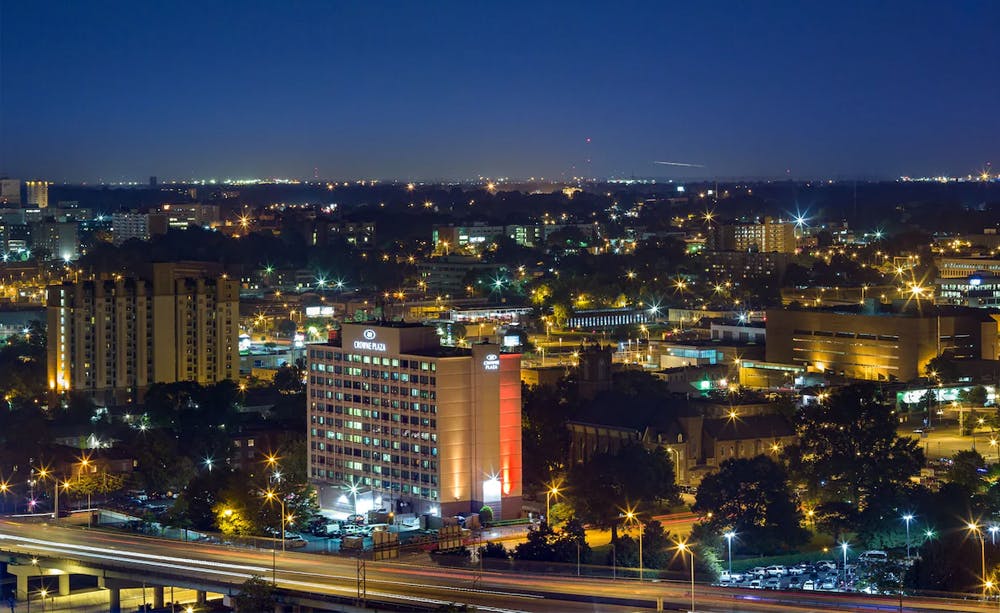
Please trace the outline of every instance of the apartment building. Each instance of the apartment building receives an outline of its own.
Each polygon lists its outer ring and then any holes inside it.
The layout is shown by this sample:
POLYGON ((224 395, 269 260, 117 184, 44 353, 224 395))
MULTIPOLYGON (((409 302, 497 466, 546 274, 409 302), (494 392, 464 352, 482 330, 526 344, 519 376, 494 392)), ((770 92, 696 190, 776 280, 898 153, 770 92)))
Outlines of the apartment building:
POLYGON ((100 403, 123 404, 141 400, 149 384, 185 381, 209 384, 238 378, 239 361, 238 346, 238 283, 221 274, 210 265, 174 263, 151 264, 144 274, 67 282, 49 287, 47 300, 49 388, 54 392, 78 392, 88 394, 100 403))

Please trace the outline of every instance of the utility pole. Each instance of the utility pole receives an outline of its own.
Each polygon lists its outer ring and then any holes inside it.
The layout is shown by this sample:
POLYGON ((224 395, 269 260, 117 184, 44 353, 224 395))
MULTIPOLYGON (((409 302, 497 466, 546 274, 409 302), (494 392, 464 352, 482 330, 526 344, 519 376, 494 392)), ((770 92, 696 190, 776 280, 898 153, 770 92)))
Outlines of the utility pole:
POLYGON ((359 606, 364 607, 366 599, 366 563, 364 559, 358 557, 356 571, 357 583, 357 598, 359 606))

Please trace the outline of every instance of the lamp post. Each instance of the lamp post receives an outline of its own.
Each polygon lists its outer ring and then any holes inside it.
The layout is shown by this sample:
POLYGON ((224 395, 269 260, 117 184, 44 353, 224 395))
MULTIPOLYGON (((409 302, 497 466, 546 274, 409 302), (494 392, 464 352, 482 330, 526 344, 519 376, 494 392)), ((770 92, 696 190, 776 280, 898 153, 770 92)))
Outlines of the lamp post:
POLYGON ((683 553, 687 552, 690 557, 690 578, 691 584, 690 588, 691 604, 690 612, 695 613, 695 586, 694 563, 694 552, 692 547, 682 541, 677 543, 677 548, 679 552, 683 553))
MULTIPOLYGON (((985 553, 985 540, 984 535, 979 525, 974 522, 968 522, 966 529, 977 535, 981 544, 981 576, 984 582, 986 578, 985 572, 986 570, 985 553)), ((985 599, 987 593, 984 583, 983 594, 983 598, 985 599)))
POLYGON ((728 557, 728 571, 731 576, 732 574, 732 541, 735 536, 735 532, 729 530, 722 535, 727 539, 728 557))
POLYGON ((551 484, 546 491, 546 514, 545 519, 547 524, 551 526, 550 513, 550 502, 552 497, 558 495, 560 490, 557 484, 551 484))
MULTIPOLYGON (((3 496, 3 511, 6 511, 6 502, 10 487, 8 481, 4 480, 5 481, 0 481, 0 492, 3 496)), ((16 514, 16 508, 15 511, 16 514)))
POLYGON ((628 524, 634 523, 638 524, 639 530, 639 568, 640 572, 639 579, 642 583, 644 574, 643 559, 643 526, 637 515, 633 509, 628 509, 624 515, 628 524))
MULTIPOLYGON (((92 486, 87 488, 87 502, 88 524, 88 528, 92 527, 92 486)), ((88 456, 84 456, 80 458, 80 469, 78 472, 78 479, 77 477, 78 485, 81 480, 84 469, 89 468, 91 464, 88 456)))
POLYGON ((913 513, 906 513, 902 518, 905 523, 906 529, 906 558, 908 562, 910 558, 910 523, 914 518, 913 513))
POLYGON ((998 444, 998 440, 995 436, 989 440, 989 445, 995 449, 997 456, 997 462, 1000 463, 1000 444, 998 444))
POLYGON ((285 511, 285 503, 283 498, 276 493, 273 489, 270 489, 265 492, 265 498, 269 501, 277 500, 280 505, 281 514, 280 521, 280 529, 282 552, 285 553, 285 530, 284 530, 286 518, 285 511))
POLYGON ((842 542, 841 547, 843 555, 843 561, 844 577, 843 584, 846 589, 847 582, 847 556, 849 545, 847 542, 842 542))
MULTIPOLYGON (((1000 526, 993 524, 987 529, 991 536, 991 545, 995 546, 996 542, 996 535, 999 530, 1000 532, 1000 526)), ((1000 587, 1000 585, 997 586, 1000 587)))
POLYGON ((992 579, 984 581, 984 592, 992 591, 992 590, 996 589, 998 593, 998 611, 1000 611, 1000 584, 996 583, 992 579))
MULTIPOLYGON (((35 474, 38 479, 46 479, 51 476, 51 472, 47 468, 43 467, 35 470, 35 474)), ((56 478, 56 484, 54 496, 55 507, 53 515, 54 520, 58 515, 58 481, 56 478)))

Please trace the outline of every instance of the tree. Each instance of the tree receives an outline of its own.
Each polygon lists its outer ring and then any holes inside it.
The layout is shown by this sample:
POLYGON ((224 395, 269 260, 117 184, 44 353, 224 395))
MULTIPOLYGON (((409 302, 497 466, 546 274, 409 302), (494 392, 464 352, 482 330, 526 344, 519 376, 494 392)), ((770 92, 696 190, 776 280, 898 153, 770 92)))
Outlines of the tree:
POLYGON ((559 328, 565 327, 569 318, 573 315, 573 310, 571 304, 567 302, 557 302, 552 305, 552 315, 555 325, 559 328))
POLYGON ((868 383, 845 387, 832 394, 826 402, 808 405, 800 411, 797 425, 799 444, 786 449, 790 470, 796 481, 805 487, 810 498, 820 502, 847 501, 862 511, 875 501, 893 499, 910 487, 910 478, 918 473, 925 461, 923 452, 915 439, 899 437, 896 432, 897 420, 892 408, 877 395, 877 389, 868 383))
POLYGON ((607 552, 606 565, 614 565, 627 568, 638 568, 639 564, 638 547, 638 540, 629 535, 622 535, 615 542, 611 543, 612 549, 607 552))
POLYGON ((253 522, 249 518, 249 514, 244 506, 232 500, 224 500, 217 503, 213 506, 212 510, 216 518, 216 524, 220 532, 227 536, 235 536, 250 535, 255 533, 255 527, 253 522))
POLYGON ((559 562, 570 563, 578 560, 582 563, 589 563, 592 551, 586 540, 585 528, 579 520, 571 518, 566 523, 562 530, 558 533, 556 540, 551 543, 553 551, 553 560, 559 562))
POLYGON ((815 515, 812 521, 824 531, 833 535, 835 541, 841 541, 841 535, 857 523, 858 510, 852 504, 842 501, 829 501, 819 504, 814 510, 815 515))
POLYGON ((767 456, 760 455, 753 458, 737 458, 725 460, 717 473, 705 477, 699 487, 692 510, 704 514, 711 514, 709 522, 719 530, 731 529, 741 536, 737 546, 763 553, 770 553, 794 548, 808 541, 808 532, 800 526, 802 518, 793 497, 785 469, 767 456))
POLYGON ((481 557, 491 559, 509 559, 510 554, 503 544, 500 542, 490 541, 478 550, 481 557))
POLYGON ((643 547, 642 551, 643 567, 654 569, 666 568, 670 560, 669 549, 673 546, 669 531, 665 531, 661 523, 655 520, 651 520, 645 523, 642 533, 643 547))
POLYGON ((242 584, 239 594, 233 596, 236 612, 249 612, 270 611, 274 609, 275 601, 274 586, 269 582, 254 574, 242 584))
POLYGON ((586 462, 572 466, 567 478, 567 497, 578 517, 603 529, 611 529, 613 541, 617 539, 617 528, 622 520, 622 508, 634 501, 649 505, 676 499, 678 490, 674 477, 674 466, 664 449, 660 446, 650 450, 639 444, 630 444, 624 446, 615 453, 596 453, 586 462))
POLYGON ((484 526, 488 526, 493 520, 494 516, 493 511, 491 507, 487 505, 483 505, 479 512, 480 523, 484 526))
MULTIPOLYGON (((556 386, 543 385, 533 386, 522 385, 522 445, 523 477, 528 490, 540 489, 553 473, 561 472, 568 450, 570 436, 565 422, 577 411, 576 386, 570 385, 564 379, 556 386)), ((304 402, 299 406, 305 406, 304 402)))
POLYGON ((946 479, 967 491, 969 495, 980 493, 985 485, 984 474, 979 472, 987 466, 983 456, 974 450, 963 450, 956 453, 953 457, 953 462, 946 473, 946 479))
POLYGON ((552 548, 549 541, 554 534, 552 530, 547 523, 543 522, 536 527, 536 528, 529 530, 525 541, 516 545, 512 553, 512 557, 516 560, 537 561, 551 561, 553 557, 552 548))
POLYGON ((585 538, 585 531, 583 525, 578 520, 571 518, 561 532, 555 533, 544 521, 535 529, 529 531, 526 541, 519 544, 514 549, 512 557, 517 560, 575 563, 578 556, 581 563, 589 562, 591 555, 591 549, 585 538))
POLYGON ((292 320, 288 319, 278 320, 275 326, 278 335, 290 338, 294 335, 298 328, 298 325, 292 320))
POLYGON ((274 373, 273 382, 274 387, 279 393, 287 395, 301 393, 304 389, 304 385, 302 379, 302 371, 296 366, 284 364, 274 373))
POLYGON ((218 502, 221 492, 228 487, 230 476, 229 472, 223 465, 210 471, 201 472, 190 481, 185 489, 179 496, 174 506, 183 510, 185 517, 192 527, 203 530, 213 530, 216 526, 216 514, 213 508, 218 502))
POLYGON ((988 393, 985 387, 981 385, 979 385, 966 390, 962 390, 959 394, 959 402, 970 407, 981 407, 986 404, 988 397, 988 393))
POLYGON ((931 378, 943 382, 952 382, 957 380, 959 376, 959 368, 954 358, 948 354, 942 354, 928 361, 924 370, 926 375, 931 378))
POLYGON ((73 481, 72 488, 73 491, 83 495, 106 494, 123 489, 125 480, 123 475, 102 471, 95 473, 84 473, 80 475, 73 481))

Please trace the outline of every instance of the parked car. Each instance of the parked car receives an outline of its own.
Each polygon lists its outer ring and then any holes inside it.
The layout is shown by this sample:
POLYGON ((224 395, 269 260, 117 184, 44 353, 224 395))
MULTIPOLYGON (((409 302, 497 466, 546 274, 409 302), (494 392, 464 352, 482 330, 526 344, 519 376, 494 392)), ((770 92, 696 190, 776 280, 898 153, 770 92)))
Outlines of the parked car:
POLYGON ((831 572, 837 570, 837 564, 830 560, 823 560, 816 563, 816 568, 821 571, 831 572))
POLYGON ((816 583, 811 579, 806 579, 802 584, 801 589, 805 591, 812 591, 816 589, 816 583))
POLYGON ((720 582, 725 583, 738 583, 744 581, 744 574, 738 572, 730 573, 724 569, 720 576, 720 582))
POLYGON ((755 578, 750 581, 747 587, 751 588, 752 589, 761 589, 762 587, 762 580, 758 578, 755 578))
POLYGON ((793 566, 788 568, 788 574, 795 576, 800 576, 804 574, 806 570, 806 566, 803 564, 799 564, 801 565, 793 566))
POLYGON ((767 589, 776 590, 781 589, 781 579, 777 577, 772 577, 765 580, 763 584, 763 589, 767 589))
POLYGON ((886 562, 889 558, 887 552, 879 550, 869 550, 871 551, 866 551, 859 555, 859 562, 865 563, 874 562, 886 562))
POLYGON ((781 565, 773 565, 765 568, 765 574, 769 577, 781 577, 787 575, 788 573, 787 569, 781 565))

